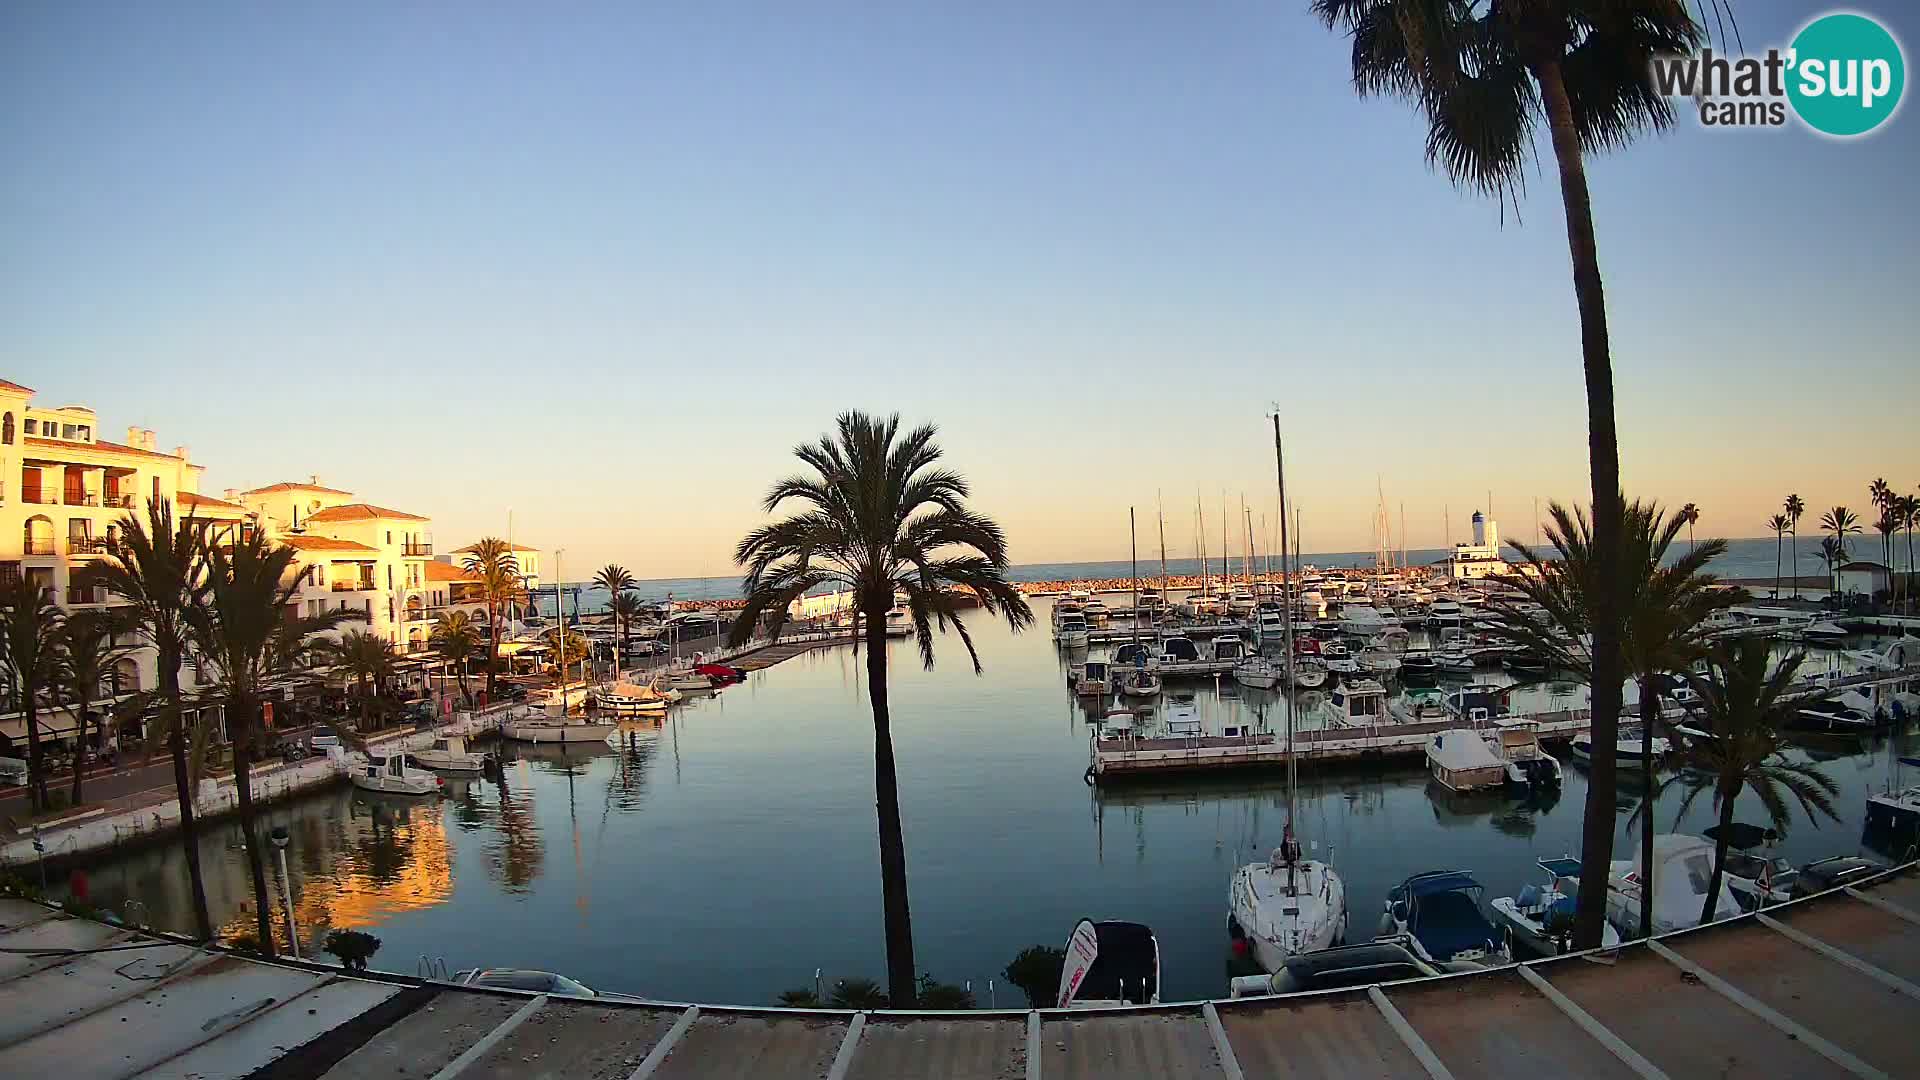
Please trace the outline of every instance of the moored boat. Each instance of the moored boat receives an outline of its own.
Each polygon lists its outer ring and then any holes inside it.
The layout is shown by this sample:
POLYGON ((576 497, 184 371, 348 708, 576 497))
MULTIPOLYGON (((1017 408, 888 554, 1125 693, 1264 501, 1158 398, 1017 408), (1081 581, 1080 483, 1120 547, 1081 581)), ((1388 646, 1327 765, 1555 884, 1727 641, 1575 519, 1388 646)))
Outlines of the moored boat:
MULTIPOLYGON (((1497 897, 1490 902, 1495 921, 1509 933, 1512 942, 1535 956, 1552 956, 1572 951, 1572 928, 1580 865, 1577 859, 1559 858, 1536 863, 1549 875, 1545 886, 1529 884, 1521 888, 1515 897, 1497 897)), ((1614 948, 1621 944, 1620 933, 1610 924, 1603 924, 1601 947, 1614 948)))
POLYGON ((1464 870, 1439 870, 1413 875, 1389 892, 1379 928, 1379 936, 1405 934, 1411 936, 1416 953, 1431 963, 1472 962, 1490 966, 1509 962, 1511 957, 1502 940, 1503 936, 1480 908, 1483 886, 1464 870))
POLYGON ((1268 972, 1277 971, 1291 957, 1331 947, 1343 941, 1348 927, 1344 883, 1331 866, 1321 861, 1304 859, 1289 827, 1281 847, 1274 849, 1266 862, 1246 865, 1237 870, 1230 885, 1230 930, 1245 939, 1254 959, 1268 972))
POLYGON ((1121 921, 1095 921, 1084 919, 1077 924, 1067 943, 1061 979, 1056 998, 1056 1007, 1064 1009, 1110 1008, 1131 1005, 1152 1005, 1160 1002, 1160 957, 1158 943, 1151 929, 1144 924, 1121 921))
POLYGON ((1134 667, 1122 670, 1119 676, 1118 685, 1121 694, 1132 697, 1152 697, 1158 695, 1164 686, 1159 675, 1154 670, 1143 667, 1134 667))
POLYGON ((426 769, 459 772, 479 772, 484 770, 491 757, 487 754, 469 750, 463 735, 448 734, 435 738, 429 747, 410 753, 414 763, 426 769))
POLYGON ((1507 763, 1494 752, 1482 732, 1469 729, 1452 729, 1431 734, 1426 738, 1425 750, 1430 773, 1435 780, 1451 791, 1465 792, 1501 787, 1506 783, 1507 763))
POLYGON ((669 703, 668 697, 651 687, 622 682, 618 682, 597 691, 595 698, 596 707, 617 716, 663 716, 669 703))
POLYGON ((347 762, 349 778, 354 787, 371 792, 408 795, 426 795, 438 793, 443 781, 431 772, 407 767, 404 754, 397 753, 373 753, 348 757, 347 762))
POLYGON ((502 723, 501 734, 508 739, 539 744, 604 742, 609 735, 618 728, 617 723, 612 723, 560 717, 530 717, 502 723))
POLYGON ((1073 680, 1075 691, 1079 696, 1104 697, 1112 688, 1112 679, 1109 664, 1101 661, 1089 661, 1076 672, 1073 680))

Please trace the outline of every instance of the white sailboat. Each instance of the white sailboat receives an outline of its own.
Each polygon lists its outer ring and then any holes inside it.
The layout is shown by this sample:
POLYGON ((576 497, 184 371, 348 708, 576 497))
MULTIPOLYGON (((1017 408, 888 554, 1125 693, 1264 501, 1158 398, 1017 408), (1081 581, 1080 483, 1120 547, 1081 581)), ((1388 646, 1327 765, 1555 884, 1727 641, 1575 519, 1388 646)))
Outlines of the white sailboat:
MULTIPOLYGON (((1269 972, 1279 970, 1289 957, 1331 947, 1345 939, 1347 908, 1343 881, 1327 862, 1304 858, 1294 827, 1298 772, 1293 756, 1295 719, 1291 695, 1286 698, 1286 744, 1289 750, 1286 822, 1281 846, 1273 850, 1266 861, 1242 866, 1235 873, 1229 888, 1230 927, 1245 936, 1254 957, 1269 972)), ((1278 414, 1273 417, 1277 477, 1279 483, 1282 552, 1288 551, 1287 508, 1278 414)), ((1283 624, 1285 662, 1290 685, 1293 681, 1294 653, 1290 612, 1283 624)), ((1283 554, 1283 589, 1288 572, 1283 554)))

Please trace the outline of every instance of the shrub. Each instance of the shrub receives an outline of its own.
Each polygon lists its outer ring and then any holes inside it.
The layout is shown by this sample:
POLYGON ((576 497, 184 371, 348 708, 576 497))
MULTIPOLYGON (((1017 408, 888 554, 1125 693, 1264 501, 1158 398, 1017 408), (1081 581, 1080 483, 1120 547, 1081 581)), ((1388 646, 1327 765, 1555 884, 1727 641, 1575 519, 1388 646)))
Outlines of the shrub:
POLYGON ((838 980, 828 1002, 830 1006, 836 1008, 866 1010, 886 1008, 891 1001, 883 989, 874 980, 859 978, 838 980))
POLYGON ((380 939, 372 934, 350 930, 331 930, 323 941, 322 950, 338 959, 345 969, 359 971, 367 970, 369 959, 380 949, 380 939))
POLYGON ((1049 1008, 1054 1005, 1066 958, 1065 949, 1039 945, 1023 949, 1003 971, 1007 981, 1020 988, 1026 996, 1029 1008, 1049 1008))
POLYGON ((930 974, 923 974, 918 981, 918 1004, 920 1008, 939 1010, 963 1010, 977 1008, 973 994, 962 986, 940 983, 934 980, 930 974))

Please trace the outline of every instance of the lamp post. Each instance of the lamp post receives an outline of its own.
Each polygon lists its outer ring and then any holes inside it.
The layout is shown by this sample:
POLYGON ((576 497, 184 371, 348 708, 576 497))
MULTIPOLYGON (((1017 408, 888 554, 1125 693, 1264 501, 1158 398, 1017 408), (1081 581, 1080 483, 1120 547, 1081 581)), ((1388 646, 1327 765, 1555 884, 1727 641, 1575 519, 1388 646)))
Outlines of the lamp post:
POLYGON ((288 830, 283 826, 276 826, 271 830, 270 837, 276 851, 280 873, 283 903, 285 907, 289 933, 290 951, 295 959, 300 959, 300 950, 297 926, 290 888, 290 878, 286 858, 286 850, 290 841, 288 830))

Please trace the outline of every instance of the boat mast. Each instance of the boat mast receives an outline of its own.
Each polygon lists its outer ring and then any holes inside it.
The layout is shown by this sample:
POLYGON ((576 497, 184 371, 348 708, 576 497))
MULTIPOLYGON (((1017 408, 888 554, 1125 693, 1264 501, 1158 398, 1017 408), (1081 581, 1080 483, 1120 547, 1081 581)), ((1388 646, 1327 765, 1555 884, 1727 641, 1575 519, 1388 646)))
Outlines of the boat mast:
MULTIPOLYGON (((1162 576, 1162 582, 1160 596, 1162 604, 1166 603, 1169 584, 1166 555, 1166 547, 1164 517, 1164 509, 1163 504, 1157 508, 1160 546, 1160 557, 1162 576)), ((1160 497, 1157 492, 1157 504, 1160 497)))
POLYGON ((1200 494, 1196 490, 1196 510, 1198 526, 1197 542, 1203 571, 1201 591, 1203 595, 1207 595, 1210 588, 1210 569, 1208 561, 1204 520, 1204 511, 1200 494))
POLYGON ((1129 507, 1130 542, 1132 565, 1132 607, 1130 640, 1137 645, 1139 624, 1139 595, 1137 557, 1137 535, 1135 527, 1135 508, 1129 507))
MULTIPOLYGON (((1288 895, 1297 895, 1294 825, 1297 782, 1297 764, 1293 694, 1295 672, 1292 604, 1283 604, 1283 645, 1285 654, 1287 762, 1287 813, 1283 839, 1283 851, 1288 871, 1288 895)), ((1288 542, 1285 518, 1286 504, 1280 423, 1277 410, 1272 414, 1277 477, 1282 525, 1281 543, 1284 550, 1288 542)), ((1286 578, 1286 571, 1283 559, 1283 588, 1286 578)))
POLYGON ((565 658, 566 641, 565 596, 562 585, 561 558, 565 549, 555 548, 555 572, 556 608, 559 625, 556 635, 556 646, 559 676, 559 692, 561 707, 561 715, 564 721, 568 714, 567 701, 567 666, 565 658))

